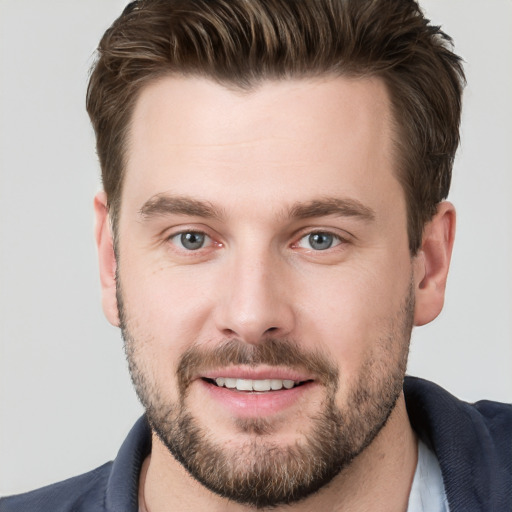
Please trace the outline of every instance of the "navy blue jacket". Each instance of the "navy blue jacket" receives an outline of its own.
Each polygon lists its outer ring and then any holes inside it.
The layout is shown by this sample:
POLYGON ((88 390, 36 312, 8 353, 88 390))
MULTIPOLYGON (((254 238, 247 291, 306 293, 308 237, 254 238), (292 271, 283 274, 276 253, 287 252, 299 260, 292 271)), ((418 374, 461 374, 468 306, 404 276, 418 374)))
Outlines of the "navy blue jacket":
MULTIPOLYGON (((440 464, 445 487, 451 512, 512 512, 512 405, 486 401, 470 404, 460 401, 435 384, 416 378, 406 377, 404 388, 409 418, 413 427, 423 441, 435 452, 440 464)), ((0 512, 138 512, 138 486, 139 474, 142 463, 151 450, 151 433, 144 416, 135 424, 121 448, 115 460, 83 475, 24 494, 0 499, 0 512)))

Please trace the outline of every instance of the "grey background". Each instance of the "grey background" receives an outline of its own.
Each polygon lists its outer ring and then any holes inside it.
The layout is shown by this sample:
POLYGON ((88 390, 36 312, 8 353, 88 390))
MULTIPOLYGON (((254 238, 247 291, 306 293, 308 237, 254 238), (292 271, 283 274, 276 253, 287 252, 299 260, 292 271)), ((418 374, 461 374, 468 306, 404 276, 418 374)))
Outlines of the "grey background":
MULTIPOLYGON (((84 107, 85 87, 95 45, 126 3, 118 0, 44 0, 0 0, 0 495, 20 492, 89 470, 114 457, 121 442, 141 410, 131 388, 118 331, 103 319, 93 235, 92 197, 100 187, 93 136, 84 107)), ((512 402, 512 101, 512 2, 508 0, 424 0, 422 4, 429 16, 455 38, 456 50, 465 58, 469 85, 466 92, 461 147, 456 161, 451 199, 458 209, 458 231, 444 312, 433 324, 414 330, 409 373, 434 380, 467 401, 485 398, 512 402)))

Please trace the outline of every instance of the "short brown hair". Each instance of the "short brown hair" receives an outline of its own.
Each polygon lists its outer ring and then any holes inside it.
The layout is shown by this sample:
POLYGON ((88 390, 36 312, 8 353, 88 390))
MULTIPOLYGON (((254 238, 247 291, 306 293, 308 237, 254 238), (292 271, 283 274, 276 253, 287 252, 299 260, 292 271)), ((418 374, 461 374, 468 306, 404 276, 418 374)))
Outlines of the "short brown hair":
POLYGON ((384 80, 390 94, 396 133, 397 176, 404 190, 407 204, 409 245, 412 255, 420 248, 424 226, 435 213, 438 203, 448 195, 454 156, 459 142, 459 127, 464 76, 460 58, 451 51, 451 39, 425 18, 414 0, 141 0, 130 3, 104 35, 98 49, 98 57, 92 72, 87 93, 87 109, 95 130, 103 181, 115 229, 121 194, 126 143, 131 116, 139 93, 146 84, 161 76, 176 73, 210 78, 222 84, 249 89, 266 79, 301 78, 328 74, 350 76, 377 76, 384 80))

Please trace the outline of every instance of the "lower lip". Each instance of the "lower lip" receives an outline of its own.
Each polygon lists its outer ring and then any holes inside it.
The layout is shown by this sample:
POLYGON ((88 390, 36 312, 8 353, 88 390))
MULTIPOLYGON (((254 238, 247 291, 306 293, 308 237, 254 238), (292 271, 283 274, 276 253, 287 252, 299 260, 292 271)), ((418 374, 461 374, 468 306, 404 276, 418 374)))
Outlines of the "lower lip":
POLYGON ((223 407, 236 417, 243 418, 266 417, 281 412, 297 404, 301 399, 303 395, 311 391, 317 385, 313 382, 307 382, 301 385, 288 390, 284 389, 266 392, 245 392, 217 386, 201 379, 197 381, 210 396, 223 407))

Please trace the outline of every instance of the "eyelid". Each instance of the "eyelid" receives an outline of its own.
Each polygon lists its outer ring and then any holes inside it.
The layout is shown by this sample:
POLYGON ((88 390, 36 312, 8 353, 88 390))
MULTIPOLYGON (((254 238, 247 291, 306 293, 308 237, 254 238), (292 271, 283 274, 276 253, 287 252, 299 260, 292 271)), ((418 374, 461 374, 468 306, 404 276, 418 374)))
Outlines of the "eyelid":
POLYGON ((212 244, 213 240, 208 234, 197 231, 187 230, 186 231, 178 232, 173 234, 169 236, 168 240, 178 247, 186 252, 197 252, 208 247, 212 244), (181 244, 180 238, 185 234, 193 234, 200 235, 204 236, 204 244, 197 249, 188 249, 181 244))
POLYGON ((306 237, 316 234, 324 234, 331 235, 342 243, 349 243, 351 238, 353 238, 353 235, 346 231, 333 228, 311 227, 300 229, 293 237, 295 241, 292 244, 292 246, 297 246, 300 241, 306 237))
POLYGON ((187 233, 197 233, 206 235, 213 239, 216 237, 212 233, 212 229, 202 224, 192 224, 178 224, 173 226, 169 226, 162 230, 160 234, 163 238, 168 239, 180 234, 187 233))
POLYGON ((307 251, 318 252, 318 253, 327 252, 337 247, 343 243, 345 240, 338 235, 334 233, 325 231, 313 231, 306 234, 299 238, 295 244, 296 247, 303 249, 307 251), (325 235, 332 237, 333 241, 331 245, 323 249, 311 247, 312 246, 306 247, 301 245, 304 240, 306 244, 310 245, 309 237, 316 234, 325 235))
POLYGON ((184 254, 192 255, 195 253, 200 253, 211 248, 212 246, 219 247, 223 246, 222 242, 218 241, 216 236, 210 230, 205 227, 179 225, 167 230, 163 238, 163 241, 170 244, 178 251, 184 254), (194 233, 203 235, 210 240, 201 248, 194 250, 187 249, 173 242, 173 238, 174 238, 187 233, 194 233))

